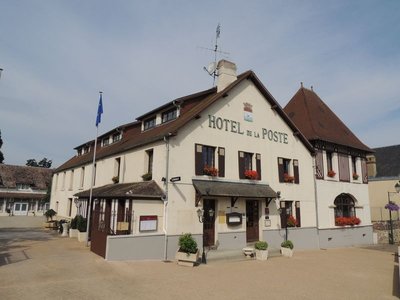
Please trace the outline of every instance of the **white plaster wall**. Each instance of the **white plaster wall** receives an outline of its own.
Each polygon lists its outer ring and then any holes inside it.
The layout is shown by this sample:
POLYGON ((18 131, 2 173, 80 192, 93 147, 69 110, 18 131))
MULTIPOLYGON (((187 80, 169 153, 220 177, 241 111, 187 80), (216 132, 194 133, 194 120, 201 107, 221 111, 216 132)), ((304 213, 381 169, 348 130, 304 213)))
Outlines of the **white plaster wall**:
MULTIPOLYGON (((242 151, 261 154, 262 170, 262 183, 268 183, 276 191, 281 191, 282 200, 293 201, 301 201, 302 227, 316 226, 314 194, 314 182, 312 162, 312 156, 302 143, 293 134, 291 130, 275 111, 271 109, 269 104, 250 81, 245 81, 231 92, 227 97, 221 99, 203 112, 200 118, 192 121, 184 128, 179 131, 177 136, 171 138, 170 168, 169 177, 180 176, 182 180, 174 185, 180 187, 181 193, 169 188, 169 212, 168 233, 178 233, 189 231, 195 233, 202 233, 202 226, 197 219, 195 203, 195 191, 192 185, 192 180, 195 176, 195 143, 225 148, 225 180, 234 181, 239 181, 238 164, 238 151, 242 151), (279 183, 277 157, 293 159, 299 159, 300 184, 284 183, 279 183), (252 130, 252 136, 210 128, 208 115, 234 120, 240 122, 242 130, 252 130), (288 143, 273 142, 266 139, 254 137, 254 132, 262 133, 262 127, 287 134, 288 143), (253 114, 254 118, 252 123, 245 121, 243 117, 243 102, 250 102, 253 106, 253 114), (188 224, 187 228, 183 229, 181 224, 188 224), (193 225, 188 221, 192 215, 193 225), (182 223, 182 215, 187 222, 182 223)), ((270 208, 271 228, 278 228, 280 221, 275 204, 271 203, 270 208)), ((245 223, 243 228, 228 229, 225 225, 219 224, 217 218, 216 222, 218 230, 226 231, 233 230, 245 230, 245 223)), ((243 199, 235 204, 240 207, 241 212, 246 212, 243 199)), ((260 220, 263 220, 264 215, 260 215, 260 220)), ((252 166, 255 170, 255 159, 252 166)), ((264 212, 263 205, 260 211, 264 212)), ((218 167, 216 154, 216 167, 218 167)))

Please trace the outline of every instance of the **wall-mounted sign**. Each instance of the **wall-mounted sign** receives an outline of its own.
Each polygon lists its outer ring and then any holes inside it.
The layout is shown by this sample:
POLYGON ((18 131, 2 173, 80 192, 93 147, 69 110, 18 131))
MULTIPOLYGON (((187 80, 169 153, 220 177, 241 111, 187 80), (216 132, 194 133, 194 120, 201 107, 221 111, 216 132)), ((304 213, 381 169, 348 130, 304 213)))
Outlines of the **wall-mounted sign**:
POLYGON ((209 128, 221 130, 228 132, 249 136, 250 137, 259 138, 273 142, 285 144, 288 144, 288 134, 283 132, 278 131, 265 128, 261 128, 260 130, 244 130, 240 122, 223 118, 209 115, 209 128))
POLYGON ((271 220, 267 219, 269 220, 264 220, 265 222, 265 227, 270 227, 271 225, 271 220))
POLYGON ((234 226, 241 225, 242 223, 242 214, 238 212, 231 212, 226 214, 226 222, 228 226, 234 226))
POLYGON ((171 177, 170 180, 172 182, 174 182, 181 181, 181 177, 179 176, 175 177, 171 177))
POLYGON ((243 103, 244 105, 244 120, 249 122, 253 122, 253 115, 252 104, 248 103, 243 103))
POLYGON ((157 229, 157 217, 156 215, 152 215, 150 216, 140 216, 139 231, 156 231, 157 229))

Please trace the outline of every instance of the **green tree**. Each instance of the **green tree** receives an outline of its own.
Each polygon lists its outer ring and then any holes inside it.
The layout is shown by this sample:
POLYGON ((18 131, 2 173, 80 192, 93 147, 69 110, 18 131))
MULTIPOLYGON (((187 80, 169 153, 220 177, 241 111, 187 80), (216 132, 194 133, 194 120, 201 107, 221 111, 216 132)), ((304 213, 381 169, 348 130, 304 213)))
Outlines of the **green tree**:
MULTIPOLYGON (((4 156, 2 152, 1 153, 1 149, 0 151, 0 164, 3 164, 4 158, 4 156)), ((0 150, 2 146, 3 145, 3 141, 1 137, 1 129, 0 131, 0 150)))
POLYGON ((37 167, 50 168, 52 164, 52 160, 48 160, 47 158, 44 158, 38 162, 34 159, 28 159, 26 165, 28 166, 37 167))

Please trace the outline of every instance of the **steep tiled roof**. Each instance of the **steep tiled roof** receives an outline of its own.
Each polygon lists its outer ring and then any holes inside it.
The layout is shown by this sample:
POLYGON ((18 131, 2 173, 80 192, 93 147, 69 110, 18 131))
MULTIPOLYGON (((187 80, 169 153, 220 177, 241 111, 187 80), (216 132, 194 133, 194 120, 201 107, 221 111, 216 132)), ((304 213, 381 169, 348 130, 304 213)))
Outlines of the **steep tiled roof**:
MULTIPOLYGON (((245 80, 251 80, 260 91, 273 108, 285 121, 310 152, 313 152, 313 147, 296 126, 284 112, 282 108, 252 71, 248 71, 239 75, 236 80, 223 90, 219 92, 214 88, 201 92, 180 98, 175 100, 180 102, 181 106, 181 115, 176 119, 146 131, 141 131, 141 122, 137 122, 131 123, 125 128, 122 140, 106 147, 98 147, 96 153, 96 158, 99 159, 127 151, 140 146, 163 139, 165 136, 177 134, 178 130, 192 120, 197 118, 204 110, 220 99, 228 95, 231 91, 235 87, 245 80)), ((79 156, 75 156, 56 169, 56 172, 68 169, 91 162, 93 157, 91 152, 79 156)), ((153 114, 168 107, 174 105, 172 100, 168 105, 164 105, 150 112, 153 114)), ((139 117, 141 120, 151 115, 148 113, 139 117)))
POLYGON ((376 159, 376 163, 377 173, 375 177, 400 177, 400 145, 394 145, 392 146, 382 147, 372 149, 375 151, 374 155, 376 159))
POLYGON ((361 142, 352 132, 336 115, 320 98, 314 91, 301 87, 285 107, 284 110, 287 114, 309 141, 320 140, 357 149, 367 152, 373 152, 370 148, 361 142))
POLYGON ((0 187, 7 188, 16 188, 16 184, 25 184, 29 185, 34 189, 46 190, 51 180, 53 169, 43 168, 38 167, 22 166, 0 164, 0 187))

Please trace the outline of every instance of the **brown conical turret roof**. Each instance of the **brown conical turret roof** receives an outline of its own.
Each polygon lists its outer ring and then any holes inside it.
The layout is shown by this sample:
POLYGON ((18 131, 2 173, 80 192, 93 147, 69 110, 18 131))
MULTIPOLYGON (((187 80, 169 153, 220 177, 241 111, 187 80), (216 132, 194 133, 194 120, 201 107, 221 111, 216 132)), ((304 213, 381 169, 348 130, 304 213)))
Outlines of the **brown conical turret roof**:
POLYGON ((316 140, 320 140, 357 149, 368 152, 374 152, 370 148, 360 141, 356 136, 336 115, 321 99, 314 91, 301 87, 296 93, 285 107, 284 111, 310 142, 316 140))

